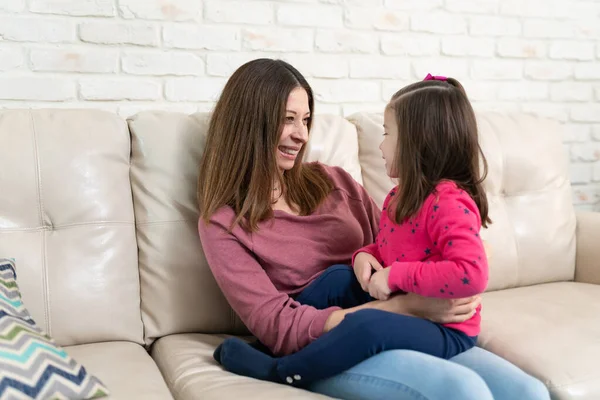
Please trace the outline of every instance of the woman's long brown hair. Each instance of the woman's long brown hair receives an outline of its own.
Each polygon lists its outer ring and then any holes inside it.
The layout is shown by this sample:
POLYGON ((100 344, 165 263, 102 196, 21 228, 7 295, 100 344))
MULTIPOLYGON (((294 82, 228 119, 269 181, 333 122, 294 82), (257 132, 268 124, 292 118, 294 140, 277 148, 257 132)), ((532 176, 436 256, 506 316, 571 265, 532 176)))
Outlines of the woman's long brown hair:
POLYGON ((487 162, 479 145, 476 117, 462 85, 455 79, 449 77, 446 81, 432 80, 418 82, 402 89, 393 95, 389 106, 394 112, 398 130, 398 138, 395 156, 395 167, 399 175, 399 192, 388 211, 391 219, 398 223, 415 215, 441 180, 451 180, 472 197, 479 210, 483 227, 492 222, 488 215, 488 202, 482 183, 487 175, 487 162), (480 172, 480 161, 484 171, 480 172))
POLYGON ((313 92, 305 78, 291 65, 281 60, 257 59, 244 64, 236 70, 226 84, 211 116, 206 145, 199 167, 198 194, 200 217, 207 223, 213 214, 223 206, 230 206, 237 216, 233 226, 238 223, 245 229, 252 232, 258 230, 258 223, 273 217, 272 202, 273 184, 279 179, 286 199, 292 208, 301 215, 310 215, 329 194, 334 186, 318 164, 302 164, 306 145, 299 152, 294 167, 282 174, 277 165, 277 148, 284 124, 288 97, 293 89, 301 87, 307 92, 311 116, 308 123, 309 132, 314 110, 313 92))

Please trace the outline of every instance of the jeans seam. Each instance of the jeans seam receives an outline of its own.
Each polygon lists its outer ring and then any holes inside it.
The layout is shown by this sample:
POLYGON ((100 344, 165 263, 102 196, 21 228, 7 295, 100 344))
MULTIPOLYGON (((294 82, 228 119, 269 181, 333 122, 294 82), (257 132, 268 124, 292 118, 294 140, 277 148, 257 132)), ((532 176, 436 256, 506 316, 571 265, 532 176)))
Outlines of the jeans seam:
POLYGON ((338 380, 353 381, 369 381, 377 383, 381 386, 395 387, 410 395, 414 397, 414 400, 431 400, 422 393, 416 390, 410 386, 396 381, 384 378, 374 376, 370 375, 358 374, 350 372, 346 372, 334 378, 334 379, 338 380))

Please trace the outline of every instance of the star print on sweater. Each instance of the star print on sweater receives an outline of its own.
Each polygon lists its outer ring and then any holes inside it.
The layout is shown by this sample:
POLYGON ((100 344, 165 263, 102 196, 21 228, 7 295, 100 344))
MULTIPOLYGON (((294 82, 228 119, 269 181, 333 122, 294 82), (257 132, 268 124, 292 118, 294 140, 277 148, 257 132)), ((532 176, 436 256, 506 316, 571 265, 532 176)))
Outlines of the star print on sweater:
MULTIPOLYGON (((433 193, 428 196, 418 213, 410 219, 396 225, 389 217, 388 212, 382 212, 379 225, 388 227, 380 231, 375 242, 357 251, 354 256, 360 252, 366 252, 383 261, 382 266, 391 268, 388 283, 392 292, 400 291, 411 292, 427 297, 450 298, 465 298, 482 293, 488 284, 488 266, 483 243, 480 237, 481 221, 479 211, 473 199, 453 182, 445 181, 438 185, 433 193)), ((476 314, 469 320, 462 323, 445 325, 463 331, 471 336, 479 335, 480 307, 476 314)), ((397 190, 395 187, 385 199, 384 207, 387 208, 397 190)))

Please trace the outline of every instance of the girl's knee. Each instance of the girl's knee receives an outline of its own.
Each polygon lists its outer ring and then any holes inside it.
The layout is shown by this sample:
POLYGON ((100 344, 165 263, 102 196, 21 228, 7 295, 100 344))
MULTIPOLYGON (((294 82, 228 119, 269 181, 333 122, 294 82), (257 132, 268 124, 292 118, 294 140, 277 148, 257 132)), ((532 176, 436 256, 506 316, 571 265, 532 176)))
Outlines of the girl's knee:
POLYGON ((332 273, 344 275, 353 275, 354 272, 351 266, 343 264, 336 264, 327 268, 324 273, 332 273))
POLYGON ((381 343, 386 341, 393 332, 389 332, 382 322, 385 317, 385 312, 379 310, 369 309, 362 309, 346 315, 344 319, 337 329, 343 330, 350 333, 358 340, 366 345, 373 346, 379 348, 381 343))
POLYGON ((355 278, 353 269, 349 265, 337 264, 332 266, 331 266, 322 274, 321 279, 324 281, 326 281, 336 285, 333 287, 339 288, 345 290, 349 287, 355 278))

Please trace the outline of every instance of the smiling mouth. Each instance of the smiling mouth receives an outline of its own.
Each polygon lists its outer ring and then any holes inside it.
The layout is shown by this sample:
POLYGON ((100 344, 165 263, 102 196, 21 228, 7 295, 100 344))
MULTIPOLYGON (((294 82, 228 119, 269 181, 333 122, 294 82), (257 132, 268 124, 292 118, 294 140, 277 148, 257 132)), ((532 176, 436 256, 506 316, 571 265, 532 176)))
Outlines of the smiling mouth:
POLYGON ((300 148, 295 148, 283 146, 279 146, 278 149, 281 155, 282 154, 285 158, 295 159, 300 150, 300 148))

